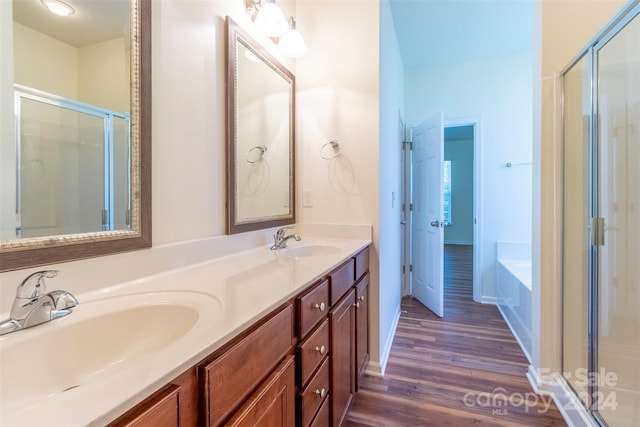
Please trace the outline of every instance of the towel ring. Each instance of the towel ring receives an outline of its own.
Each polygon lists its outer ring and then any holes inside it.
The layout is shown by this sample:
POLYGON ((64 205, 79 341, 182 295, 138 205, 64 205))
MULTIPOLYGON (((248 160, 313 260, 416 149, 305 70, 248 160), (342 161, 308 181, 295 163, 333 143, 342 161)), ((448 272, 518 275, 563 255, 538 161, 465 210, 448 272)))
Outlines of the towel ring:
POLYGON ((331 140, 323 145, 320 150, 320 155, 323 159, 330 160, 334 158, 335 158, 341 154, 341 148, 339 142, 335 140, 331 140), (326 146, 327 146, 330 145, 334 151, 337 147, 337 152, 336 152, 331 156, 324 156, 323 152, 326 146))
POLYGON ((247 162, 252 164, 255 163, 263 158, 267 150, 267 146, 265 145, 261 145, 253 147, 249 150, 245 156, 247 162), (261 152, 260 153, 256 159, 252 161, 253 160, 249 160, 249 157, 254 150, 258 150, 261 152))

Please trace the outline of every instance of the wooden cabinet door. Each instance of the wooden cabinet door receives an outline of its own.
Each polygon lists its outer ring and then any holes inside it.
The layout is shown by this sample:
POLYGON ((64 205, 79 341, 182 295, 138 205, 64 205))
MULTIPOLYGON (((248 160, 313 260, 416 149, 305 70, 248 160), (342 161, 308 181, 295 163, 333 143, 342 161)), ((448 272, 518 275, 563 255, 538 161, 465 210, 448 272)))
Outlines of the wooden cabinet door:
POLYGON ((295 371, 294 356, 290 354, 265 381, 260 387, 233 416, 226 426, 239 427, 295 427, 295 371))
POLYGON ((195 427, 197 423, 197 386, 195 369, 190 369, 165 387, 125 414, 110 424, 109 427, 195 427))
POLYGON ((369 282, 369 275, 367 272, 356 286, 356 345, 356 392, 358 391, 367 365, 369 360, 368 320, 369 294, 368 296, 369 282))
POLYGON ((331 425, 337 427, 342 424, 350 408, 355 391, 355 291, 352 287, 346 295, 329 313, 330 325, 330 344, 331 348, 330 363, 330 409, 331 425))

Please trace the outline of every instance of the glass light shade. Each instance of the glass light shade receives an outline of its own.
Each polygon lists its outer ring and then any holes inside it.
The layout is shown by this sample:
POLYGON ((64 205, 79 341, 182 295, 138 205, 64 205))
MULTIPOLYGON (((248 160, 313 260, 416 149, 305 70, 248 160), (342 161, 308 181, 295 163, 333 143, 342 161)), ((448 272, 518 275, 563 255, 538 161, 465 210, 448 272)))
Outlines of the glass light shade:
POLYGON ((288 27, 287 21, 281 9, 274 3, 270 2, 262 4, 255 20, 255 24, 260 31, 267 37, 280 37, 287 31, 288 27))
POLYGON ((307 53, 308 49, 304 40, 302 36, 295 28, 291 28, 281 37, 278 44, 281 51, 285 56, 295 58, 303 56, 307 53))
POLYGON ((41 3, 51 12, 57 15, 62 16, 67 16, 71 15, 75 12, 73 8, 67 4, 61 1, 57 0, 41 0, 41 3))

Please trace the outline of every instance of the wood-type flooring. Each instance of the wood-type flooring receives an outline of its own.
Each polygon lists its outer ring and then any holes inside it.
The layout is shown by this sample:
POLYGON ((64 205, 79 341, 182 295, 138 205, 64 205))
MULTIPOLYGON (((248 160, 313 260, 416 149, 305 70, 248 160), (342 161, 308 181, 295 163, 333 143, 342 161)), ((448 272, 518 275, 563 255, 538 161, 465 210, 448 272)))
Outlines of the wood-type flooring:
POLYGON ((440 319, 415 299, 405 298, 402 302, 400 319, 390 354, 384 378, 366 376, 345 423, 345 427, 381 426, 398 427, 457 426, 567 426, 551 398, 534 394, 525 375, 529 363, 502 317, 495 306, 472 302, 472 246, 445 245, 445 315, 440 319))

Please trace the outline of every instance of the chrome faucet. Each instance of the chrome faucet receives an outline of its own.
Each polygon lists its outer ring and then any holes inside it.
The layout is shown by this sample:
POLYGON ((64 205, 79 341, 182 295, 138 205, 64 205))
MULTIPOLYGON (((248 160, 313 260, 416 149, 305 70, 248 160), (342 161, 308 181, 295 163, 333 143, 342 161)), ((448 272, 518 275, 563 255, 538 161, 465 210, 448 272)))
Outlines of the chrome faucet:
POLYGON ((69 314, 78 303, 77 299, 68 291, 57 290, 46 293, 45 278, 53 278, 59 274, 59 270, 46 270, 34 273, 25 278, 17 288, 9 319, 0 322, 0 335, 2 335, 41 324, 69 314))
POLYGON ((292 226, 286 226, 288 227, 283 227, 277 230, 276 234, 274 236, 274 243, 271 247, 271 250, 283 249, 287 247, 287 241, 292 238, 298 241, 302 240, 300 236, 296 234, 292 234, 285 236, 287 230, 295 228, 292 226))

